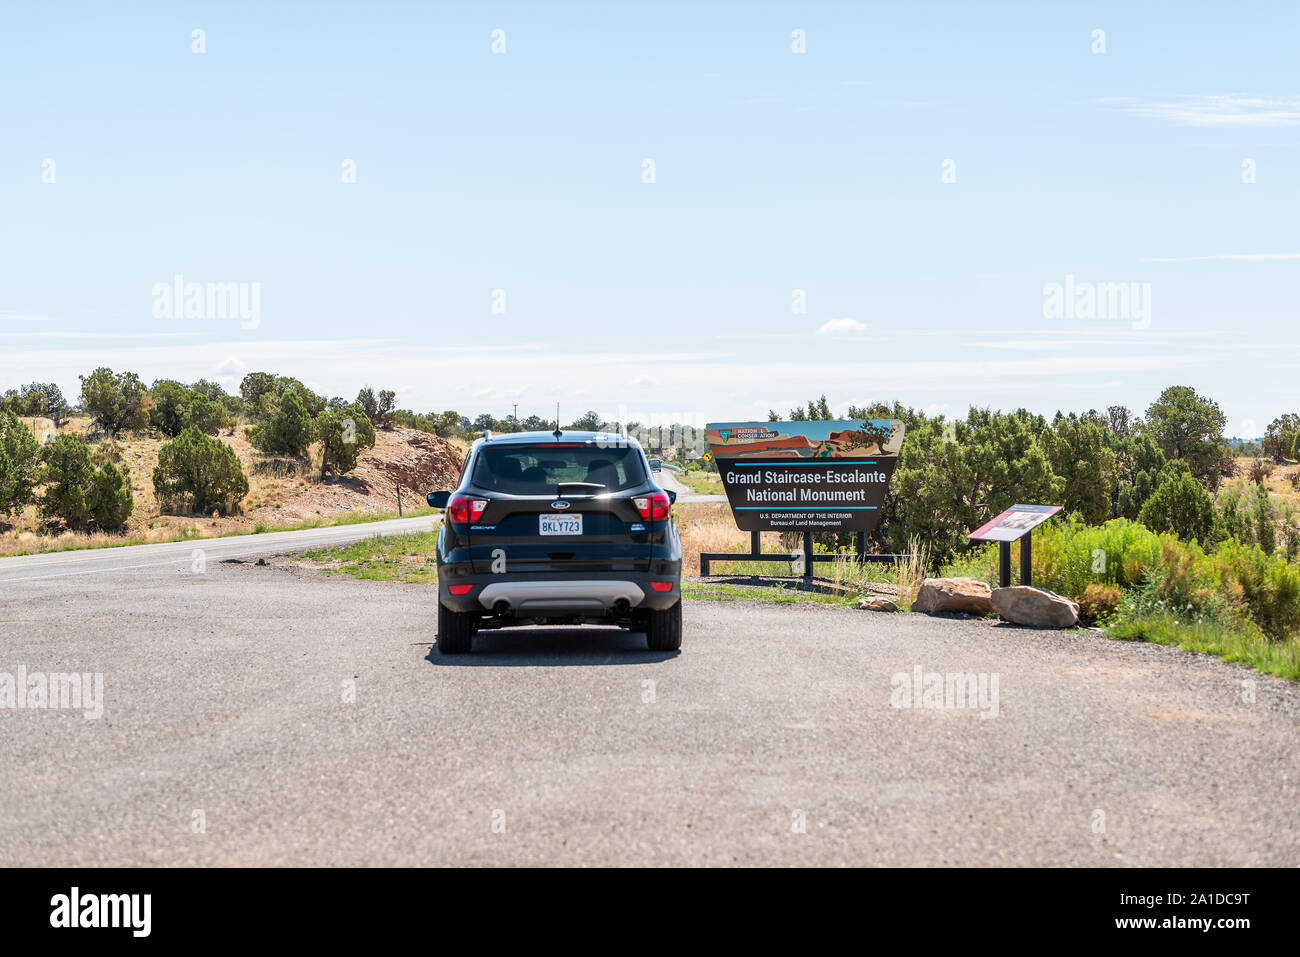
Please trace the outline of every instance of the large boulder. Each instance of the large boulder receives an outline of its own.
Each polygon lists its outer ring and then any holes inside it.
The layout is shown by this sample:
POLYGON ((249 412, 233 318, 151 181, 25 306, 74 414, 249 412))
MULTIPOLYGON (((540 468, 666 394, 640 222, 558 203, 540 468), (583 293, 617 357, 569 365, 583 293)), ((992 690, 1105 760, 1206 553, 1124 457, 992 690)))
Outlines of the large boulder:
POLYGON ((1079 616, 1079 604, 1047 590, 1021 585, 992 590, 991 600, 992 606, 1002 618, 1017 624, 1039 627, 1066 628, 1076 626, 1079 616))
POLYGON ((990 599, 992 590, 987 583, 973 578, 925 578, 911 607, 911 611, 928 613, 945 612, 959 612, 982 616, 990 614, 993 609, 990 599))

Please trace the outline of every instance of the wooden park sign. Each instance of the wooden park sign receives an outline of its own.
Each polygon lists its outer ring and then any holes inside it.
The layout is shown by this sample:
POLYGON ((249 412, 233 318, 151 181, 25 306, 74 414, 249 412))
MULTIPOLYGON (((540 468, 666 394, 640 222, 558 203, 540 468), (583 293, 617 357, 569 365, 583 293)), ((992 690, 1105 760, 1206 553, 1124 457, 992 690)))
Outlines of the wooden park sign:
POLYGON ((905 431, 902 421, 881 419, 784 422, 739 422, 706 425, 708 442, 738 527, 746 531, 871 532, 876 526, 905 431))
POLYGON ((888 486, 898 459, 905 428, 902 420, 858 420, 709 423, 705 435, 738 527, 751 533, 751 553, 701 553, 701 574, 707 575, 710 560, 749 561, 778 560, 804 561, 803 575, 811 578, 814 561, 835 561, 834 554, 813 554, 812 535, 816 532, 856 532, 858 560, 895 560, 897 556, 867 556, 865 536, 876 528, 888 486), (758 533, 765 531, 803 533, 803 553, 761 553, 758 533))

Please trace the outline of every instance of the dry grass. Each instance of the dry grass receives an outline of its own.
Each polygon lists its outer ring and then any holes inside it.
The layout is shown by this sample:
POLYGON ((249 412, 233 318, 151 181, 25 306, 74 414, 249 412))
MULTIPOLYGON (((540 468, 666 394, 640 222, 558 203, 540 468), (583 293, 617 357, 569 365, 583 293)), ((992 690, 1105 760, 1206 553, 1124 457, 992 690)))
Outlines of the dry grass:
POLYGON ((847 555, 844 559, 831 563, 827 575, 836 585, 850 593, 857 594, 893 595, 897 594, 898 566, 892 563, 869 562, 860 564, 847 555))
MULTIPOLYGON (((737 528, 729 506, 724 503, 686 503, 673 507, 683 547, 683 576, 698 576, 700 572, 700 552, 749 552, 750 534, 737 528)), ((844 560, 817 566, 817 576, 830 578, 836 585, 854 593, 893 594, 899 573, 893 564, 875 563, 858 564, 846 556, 844 560)), ((766 574, 790 578, 793 574, 789 562, 739 563, 733 568, 737 573, 766 574)), ((780 540, 780 532, 760 533, 760 546, 763 551, 777 552, 786 550, 780 540)), ((714 562, 711 573, 715 574, 732 571, 720 562, 714 562)), ((927 555, 921 555, 919 563, 913 560, 923 579, 927 555)))
POLYGON ((683 574, 696 576, 700 574, 699 556, 701 552, 740 550, 748 551, 749 533, 738 530, 728 506, 723 503, 687 503, 674 506, 675 513, 683 550, 683 574))
POLYGON ((929 564, 929 544, 917 536, 910 536, 908 542, 908 553, 911 557, 900 563, 897 568, 898 596, 898 606, 904 610, 909 610, 928 572, 929 564))

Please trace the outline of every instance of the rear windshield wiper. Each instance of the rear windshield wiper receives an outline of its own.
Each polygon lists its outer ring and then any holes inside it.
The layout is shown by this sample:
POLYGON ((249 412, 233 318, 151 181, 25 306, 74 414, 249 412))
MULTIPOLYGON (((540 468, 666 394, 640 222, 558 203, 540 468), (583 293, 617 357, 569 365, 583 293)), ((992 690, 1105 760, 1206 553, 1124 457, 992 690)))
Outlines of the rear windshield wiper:
POLYGON ((565 489, 572 489, 577 494, 581 494, 584 492, 590 492, 593 494, 598 494, 600 490, 604 490, 608 488, 604 484, 584 482, 562 482, 557 484, 557 494, 562 498, 565 493, 565 489))

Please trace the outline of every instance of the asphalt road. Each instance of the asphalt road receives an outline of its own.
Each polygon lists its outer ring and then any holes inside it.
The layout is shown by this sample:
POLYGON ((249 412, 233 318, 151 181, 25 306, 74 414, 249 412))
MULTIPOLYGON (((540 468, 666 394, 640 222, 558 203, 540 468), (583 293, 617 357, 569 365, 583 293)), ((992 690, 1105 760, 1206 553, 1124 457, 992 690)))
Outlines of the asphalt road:
POLYGON ((727 499, 725 494, 708 494, 696 492, 679 480, 674 472, 668 469, 663 469, 654 475, 655 480, 664 490, 671 490, 677 492, 677 503, 693 503, 712 502, 725 503, 727 499))
POLYGON ((59 580, 79 576, 94 576, 105 572, 145 569, 192 568, 197 563, 272 555, 290 550, 303 550, 347 543, 375 535, 387 535, 430 530, 441 515, 416 517, 332 527, 134 546, 59 552, 0 558, 0 584, 15 581, 59 580))
POLYGON ((444 864, 1300 865, 1300 688, 1201 656, 1093 635, 1030 631, 983 621, 877 614, 810 605, 688 601, 681 654, 649 653, 640 636, 609 629, 539 629, 481 635, 473 655, 446 659, 430 650, 435 628, 434 590, 209 558, 202 574, 169 555, 165 564, 74 569, 87 574, 6 578, 0 590, 0 671, 103 673, 103 716, 89 721, 80 711, 0 708, 0 865, 444 864), (981 706, 901 708, 896 676, 917 668, 985 675, 987 696, 981 706))

